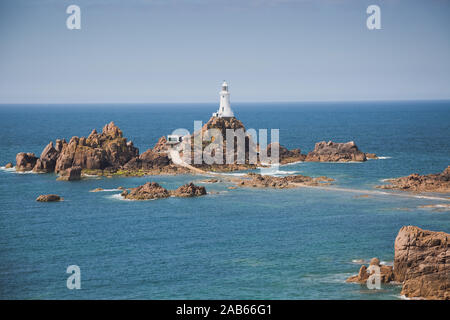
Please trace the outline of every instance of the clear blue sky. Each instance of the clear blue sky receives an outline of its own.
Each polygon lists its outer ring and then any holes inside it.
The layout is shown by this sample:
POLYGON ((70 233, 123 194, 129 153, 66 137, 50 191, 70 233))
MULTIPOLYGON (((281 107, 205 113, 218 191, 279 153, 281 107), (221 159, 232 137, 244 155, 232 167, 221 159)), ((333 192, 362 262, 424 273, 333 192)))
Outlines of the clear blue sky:
POLYGON ((225 79, 229 81, 232 101, 297 101, 427 99, 450 99, 450 0, 389 0, 385 1, 345 0, 77 0, 0 0, 0 103, 165 102, 217 102, 220 83, 225 79), (369 31, 366 26, 366 7, 374 3, 381 7, 382 30, 369 31), (80 5, 82 12, 82 30, 66 29, 66 7, 71 4, 80 5))

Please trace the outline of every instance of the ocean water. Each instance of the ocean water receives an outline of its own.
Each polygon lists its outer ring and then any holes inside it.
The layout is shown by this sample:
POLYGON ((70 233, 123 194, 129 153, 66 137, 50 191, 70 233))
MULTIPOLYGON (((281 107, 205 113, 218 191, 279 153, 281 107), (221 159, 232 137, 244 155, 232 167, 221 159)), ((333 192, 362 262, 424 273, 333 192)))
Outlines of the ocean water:
MULTIPOLYGON (((399 299, 400 286, 384 285, 381 290, 368 290, 365 286, 345 283, 347 277, 358 272, 360 264, 355 260, 377 257, 386 263, 393 263, 395 235, 403 225, 416 225, 426 229, 450 232, 450 212, 419 207, 450 202, 447 195, 434 194, 427 198, 373 189, 385 179, 417 172, 422 174, 440 172, 450 164, 450 102, 433 102, 291 103, 235 103, 233 107, 236 115, 247 128, 279 128, 281 145, 301 148, 303 152, 313 150, 315 142, 332 140, 339 142, 354 140, 363 151, 375 153, 384 158, 363 163, 299 163, 281 167, 284 174, 325 175, 336 179, 332 190, 304 188, 284 190, 228 189, 228 184, 205 184, 207 190, 219 193, 193 199, 170 198, 162 200, 139 202, 119 200, 117 186, 134 187, 149 181, 155 181, 170 189, 185 183, 205 179, 200 176, 149 176, 137 178, 91 178, 76 182, 57 182, 54 174, 19 174, 11 170, 0 169, 0 299, 399 299), (81 270, 81 290, 68 290, 66 267, 77 264, 81 270), (53 192, 64 197, 65 201, 57 203, 37 203, 36 196, 53 192), (94 193, 88 192, 98 186, 109 191, 94 193)), ((100 130, 107 122, 114 121, 142 152, 153 145, 159 137, 179 128, 193 129, 193 120, 207 121, 217 104, 173 104, 129 105, 0 105, 0 166, 14 161, 16 153, 25 151, 39 154, 49 141, 74 136, 87 136, 93 128, 100 130)))

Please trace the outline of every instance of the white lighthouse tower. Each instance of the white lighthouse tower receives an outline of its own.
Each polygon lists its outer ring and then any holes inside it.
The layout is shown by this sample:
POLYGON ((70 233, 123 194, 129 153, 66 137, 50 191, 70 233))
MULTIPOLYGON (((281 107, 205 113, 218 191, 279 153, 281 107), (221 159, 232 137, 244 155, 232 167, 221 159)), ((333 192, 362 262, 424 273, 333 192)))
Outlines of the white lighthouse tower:
POLYGON ((213 114, 214 117, 225 118, 229 118, 234 117, 234 114, 231 108, 230 103, 230 94, 228 88, 228 84, 224 80, 220 93, 220 104, 218 112, 214 113, 213 114))

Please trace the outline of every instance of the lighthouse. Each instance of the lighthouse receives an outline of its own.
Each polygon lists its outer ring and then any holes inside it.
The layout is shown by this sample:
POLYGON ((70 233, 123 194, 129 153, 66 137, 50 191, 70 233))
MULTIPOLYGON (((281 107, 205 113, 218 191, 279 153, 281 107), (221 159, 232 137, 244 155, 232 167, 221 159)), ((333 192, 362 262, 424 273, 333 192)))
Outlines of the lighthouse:
POLYGON ((220 102, 219 109, 216 113, 212 113, 214 117, 225 118, 229 118, 234 117, 234 114, 231 108, 230 103, 230 95, 227 82, 225 80, 222 85, 220 93, 219 92, 220 98, 220 102))

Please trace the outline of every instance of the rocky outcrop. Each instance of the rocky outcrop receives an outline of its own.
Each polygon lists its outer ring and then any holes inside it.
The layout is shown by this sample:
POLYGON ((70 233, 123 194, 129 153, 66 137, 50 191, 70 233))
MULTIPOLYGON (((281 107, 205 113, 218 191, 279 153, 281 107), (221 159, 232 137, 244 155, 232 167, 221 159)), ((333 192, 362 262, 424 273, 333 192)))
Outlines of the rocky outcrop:
POLYGON ((300 175, 289 176, 281 177, 270 176, 253 173, 248 173, 244 178, 240 179, 232 179, 238 186, 244 187, 263 188, 275 188, 279 189, 292 188, 298 187, 302 185, 309 186, 326 185, 330 183, 333 179, 325 177, 320 177, 314 178, 306 176, 300 175))
POLYGON ((72 167, 62 171, 60 171, 59 175, 58 180, 65 181, 76 181, 81 179, 81 171, 82 171, 81 167, 77 166, 79 167, 72 167))
POLYGON ((153 149, 153 152, 156 153, 167 153, 168 151, 168 149, 167 140, 165 136, 162 136, 155 145, 153 149))
POLYGON ((271 157, 272 153, 272 149, 277 146, 279 151, 279 162, 280 164, 284 164, 301 161, 305 161, 306 157, 306 155, 302 154, 300 149, 294 149, 290 150, 283 146, 278 143, 272 143, 267 146, 266 153, 268 157, 271 157))
POLYGON ((198 186, 194 185, 191 181, 191 183, 186 184, 171 192, 171 194, 177 197, 192 197, 205 195, 207 194, 206 189, 206 188, 202 186, 198 186))
POLYGON ((117 170, 134 158, 139 157, 139 150, 135 148, 132 142, 123 137, 122 131, 112 122, 103 127, 101 135, 94 129, 88 137, 72 137, 68 143, 64 139, 56 141, 54 145, 52 141, 45 147, 38 159, 33 153, 19 153, 16 157, 16 169, 19 171, 32 171, 47 173, 51 172, 60 173, 61 177, 69 177, 65 180, 72 180, 77 179, 77 169, 67 171, 68 169, 79 167, 84 170, 117 170))
POLYGON ((155 199, 166 198, 170 196, 169 191, 155 182, 148 182, 143 185, 136 188, 133 188, 128 191, 127 190, 123 191, 121 195, 126 199, 133 200, 151 200, 155 199))
POLYGON ((16 159, 16 171, 31 171, 34 167, 35 166, 38 159, 35 155, 34 153, 26 153, 22 152, 17 154, 16 159))
MULTIPOLYGON (((394 249, 395 247, 394 264, 393 268, 386 266, 381 266, 382 283, 394 282, 402 284, 402 289, 401 294, 408 298, 428 299, 437 300, 450 300, 450 234, 442 232, 428 231, 415 226, 404 226, 400 230, 395 240, 394 249)), ((355 282, 364 284, 369 276, 367 272, 367 267, 363 265, 360 269, 359 274, 351 277, 346 280, 349 282, 355 282)), ((372 260, 371 264, 375 263, 379 264, 379 261, 372 260)))
POLYGON ((59 196, 54 194, 49 194, 47 195, 40 195, 36 200, 36 201, 41 202, 56 202, 64 200, 59 196))
POLYGON ((62 142, 61 140, 57 140, 56 145, 59 146, 60 151, 56 150, 53 145, 53 142, 50 142, 44 149, 41 154, 40 158, 36 161, 36 165, 34 166, 33 171, 38 172, 46 173, 53 172, 55 169, 56 162, 62 148, 62 142))
POLYGON ((377 188, 399 190, 405 191, 420 192, 433 192, 450 193, 450 165, 441 173, 425 175, 420 175, 416 173, 409 175, 409 176, 386 180, 391 183, 386 185, 377 186, 377 188))
POLYGON ((152 200, 156 199, 167 198, 171 196, 180 197, 192 197, 206 195, 207 193, 205 187, 201 186, 197 186, 192 183, 187 184, 179 187, 178 189, 169 191, 155 182, 148 182, 141 186, 127 190, 122 192, 121 196, 129 200, 152 200))
POLYGON ((224 141, 226 140, 226 130, 229 129, 235 130, 239 129, 243 129, 245 132, 245 128, 242 122, 236 118, 235 117, 227 118, 211 117, 209 121, 203 126, 202 130, 203 132, 209 129, 217 129, 221 131, 224 141))
POLYGON ((151 149, 149 149, 143 153, 139 156, 132 159, 123 166, 124 169, 133 170, 138 170, 140 169, 145 170, 149 170, 156 169, 168 166, 171 164, 171 161, 166 153, 162 154, 157 152, 151 149))
POLYGON ((58 172, 77 165, 83 169, 98 169, 102 170, 106 168, 119 168, 138 155, 139 151, 134 146, 132 142, 123 137, 122 131, 112 122, 104 126, 101 134, 97 134, 95 128, 87 138, 72 137, 68 144, 63 144, 61 152, 56 162, 55 171, 58 172))
POLYGON ((7 163, 5 166, 6 169, 9 169, 14 167, 15 166, 11 163, 7 163))
MULTIPOLYGON (((343 162, 356 161, 361 162, 367 160, 367 156, 365 152, 360 151, 354 142, 352 141, 345 143, 336 143, 331 141, 327 142, 323 141, 315 144, 314 150, 308 153, 306 157, 305 161, 316 162, 343 162)), ((370 154, 370 158, 374 158, 377 156, 374 154, 370 154)))
MULTIPOLYGON (((380 268, 380 283, 388 283, 394 281, 394 277, 393 266, 381 265, 378 258, 372 258, 369 265, 370 266, 374 265, 380 268)), ((366 284, 368 279, 370 275, 376 272, 374 271, 368 271, 368 267, 366 265, 362 265, 359 271, 358 275, 353 276, 349 277, 346 281, 351 282, 362 284, 366 284)))
POLYGON ((450 300, 450 234, 442 232, 435 232, 421 229, 415 226, 406 226, 401 228, 396 238, 395 243, 394 273, 396 280, 403 283, 401 294, 409 298, 442 299, 450 300))

